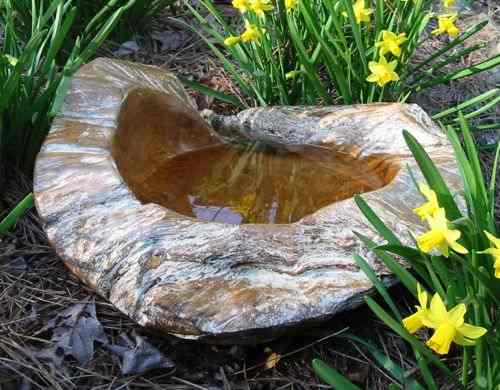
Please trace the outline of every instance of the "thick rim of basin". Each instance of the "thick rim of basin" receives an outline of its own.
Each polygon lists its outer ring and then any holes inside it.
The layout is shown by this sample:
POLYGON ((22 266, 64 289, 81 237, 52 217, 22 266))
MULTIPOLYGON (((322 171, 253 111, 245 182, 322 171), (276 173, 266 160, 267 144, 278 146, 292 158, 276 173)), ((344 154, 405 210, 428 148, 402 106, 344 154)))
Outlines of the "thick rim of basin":
MULTIPOLYGON (((174 76, 157 68, 106 59, 98 59, 83 67, 73 78, 69 92, 37 159, 34 185, 35 201, 50 241, 71 272, 118 308, 141 324, 189 338, 228 339, 250 330, 254 338, 267 337, 284 328, 304 321, 324 318, 359 304, 372 285, 351 259, 354 252, 361 254, 381 273, 387 273, 357 240, 352 231, 361 232, 374 240, 380 241, 351 199, 332 204, 295 223, 286 225, 230 225, 192 220, 155 204, 141 204, 123 181, 111 156, 111 147, 121 103, 132 88, 146 88, 175 95, 195 110, 195 105, 174 76)), ((358 147, 360 154, 385 153, 397 155, 403 167, 389 185, 364 195, 365 199, 395 233, 404 237, 423 228, 420 221, 411 212, 422 200, 410 177, 407 166, 420 178, 416 164, 404 143, 400 128, 380 125, 373 129, 359 129, 349 132, 340 126, 338 130, 328 129, 328 121, 350 116, 359 106, 302 110, 289 107, 289 115, 317 117, 321 114, 316 140, 358 147)), ((369 107, 384 113, 380 120, 396 118, 409 112, 423 120, 409 131, 424 145, 453 191, 461 187, 450 144, 423 112, 415 105, 377 104, 369 107)))

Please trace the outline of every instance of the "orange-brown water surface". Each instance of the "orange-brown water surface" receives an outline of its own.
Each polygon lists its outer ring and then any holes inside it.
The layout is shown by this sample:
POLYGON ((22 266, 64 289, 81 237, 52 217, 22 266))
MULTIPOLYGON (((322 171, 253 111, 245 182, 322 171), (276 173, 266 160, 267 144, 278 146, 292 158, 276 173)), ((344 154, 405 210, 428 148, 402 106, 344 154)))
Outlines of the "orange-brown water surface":
POLYGON ((346 153, 319 146, 278 147, 254 143, 244 146, 216 145, 185 153, 165 161, 143 182, 134 190, 140 201, 157 203, 182 214, 203 220, 236 224, 249 223, 292 223, 330 204, 384 186, 394 177, 397 168, 380 155, 359 160, 346 153))
POLYGON ((294 222, 330 204, 364 192, 375 190, 387 184, 393 179, 399 168, 391 156, 374 155, 362 159, 353 157, 356 149, 344 146, 343 150, 349 150, 352 154, 342 151, 331 145, 279 146, 249 141, 243 144, 226 144, 207 124, 196 111, 182 103, 174 96, 142 89, 137 89, 130 92, 122 105, 119 117, 119 125, 113 143, 113 157, 124 180, 140 201, 156 203, 184 215, 204 220, 236 224, 249 223, 289 223, 294 222))

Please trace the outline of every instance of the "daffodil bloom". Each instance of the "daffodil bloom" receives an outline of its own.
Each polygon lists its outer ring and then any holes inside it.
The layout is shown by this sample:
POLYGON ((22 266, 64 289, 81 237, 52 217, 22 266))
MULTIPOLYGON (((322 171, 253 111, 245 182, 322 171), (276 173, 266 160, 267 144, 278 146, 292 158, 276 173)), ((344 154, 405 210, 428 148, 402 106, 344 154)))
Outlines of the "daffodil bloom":
POLYGON ((250 8, 249 0, 233 0, 232 2, 232 6, 237 9, 242 13, 243 13, 247 12, 250 8))
POLYGON ((403 324, 406 329, 412 334, 416 332, 425 326, 424 321, 427 315, 428 293, 424 290, 423 290, 420 284, 417 284, 417 290, 418 300, 421 306, 415 306, 417 310, 415 313, 403 319, 403 324))
POLYGON ((291 10, 295 9, 298 3, 298 0, 285 0, 285 6, 286 10, 290 11, 291 10))
POLYGON ((434 214, 434 215, 427 218, 430 229, 429 231, 421 235, 417 239, 417 244, 420 250, 426 253, 430 253, 433 249, 437 249, 444 257, 449 257, 449 250, 450 248, 459 253, 464 254, 468 253, 467 249, 457 242, 462 233, 458 230, 449 229, 448 225, 449 223, 446 218, 444 209, 440 207, 434 214))
POLYGON ((438 28, 432 31, 432 34, 437 35, 447 33, 450 38, 452 38, 459 34, 460 30, 455 24, 455 22, 457 19, 457 14, 450 15, 442 15, 438 16, 438 28))
POLYGON ((266 11, 269 11, 274 9, 274 5, 270 4, 270 0, 250 0, 250 9, 257 14, 257 15, 262 16, 264 15, 266 11))
POLYGON ((452 341, 459 345, 466 346, 474 345, 476 340, 485 334, 487 330, 481 327, 468 324, 464 322, 464 318, 466 311, 466 306, 462 303, 457 305, 448 312, 440 296, 436 293, 431 300, 430 305, 423 322, 426 327, 435 329, 433 336, 427 341, 427 345, 438 354, 448 354, 452 341))
POLYGON ((399 75, 394 71, 397 66, 397 61, 395 60, 389 63, 387 61, 385 57, 382 55, 379 61, 380 62, 370 61, 368 65, 369 68, 372 73, 367 77, 366 81, 377 83, 381 87, 391 81, 395 81, 399 80, 399 75))
POLYGON ((439 294, 435 293, 430 303, 430 307, 427 307, 428 299, 427 293, 417 283, 418 299, 421 306, 416 306, 417 312, 404 319, 403 322, 404 327, 412 334, 424 327, 435 329, 435 331, 431 338, 427 341, 427 345, 438 354, 448 354, 452 341, 459 345, 466 346, 474 345, 476 340, 485 334, 487 330, 483 328, 465 323, 464 318, 466 311, 466 307, 463 303, 459 304, 448 312, 439 294))
POLYGON ((486 231, 484 231, 485 235, 487 236, 489 240, 494 246, 483 251, 477 253, 484 254, 488 254, 492 256, 493 256, 494 262, 495 276, 496 278, 500 278, 500 238, 498 238, 486 231))
POLYGON ((399 57, 401 54, 401 50, 400 46, 407 40, 405 33, 401 33, 397 36, 394 32, 384 30, 382 33, 382 41, 376 43, 376 47, 380 48, 380 55, 382 56, 389 52, 393 54, 394 56, 399 57))
POLYGON ((10 66, 15 67, 17 65, 18 61, 18 59, 17 58, 7 54, 4 55, 0 57, 3 57, 5 59, 10 66))
POLYGON ((241 34, 241 38, 243 42, 245 42, 258 41, 261 37, 263 33, 265 30, 261 28, 260 28, 256 25, 252 24, 247 21, 245 23, 246 30, 241 34))
POLYGON ((431 217, 440 209, 436 193, 431 189, 424 183, 419 183, 419 189, 422 194, 428 201, 419 207, 414 209, 413 212, 419 216, 422 220, 426 220, 429 217, 431 217))
POLYGON ((240 42, 241 41, 241 37, 239 36, 229 36, 224 40, 224 44, 227 46, 232 46, 240 42))
POLYGON ((285 74, 285 77, 288 81, 288 79, 292 79, 296 77, 302 72, 295 70, 293 71, 291 71, 285 74))
POLYGON ((451 7, 455 4, 455 0, 443 0, 443 6, 447 8, 451 7))
POLYGON ((362 22, 369 22, 370 20, 370 16, 373 12, 374 11, 370 8, 365 8, 365 0, 357 0, 353 6, 354 16, 355 14, 356 21, 359 25, 362 22))

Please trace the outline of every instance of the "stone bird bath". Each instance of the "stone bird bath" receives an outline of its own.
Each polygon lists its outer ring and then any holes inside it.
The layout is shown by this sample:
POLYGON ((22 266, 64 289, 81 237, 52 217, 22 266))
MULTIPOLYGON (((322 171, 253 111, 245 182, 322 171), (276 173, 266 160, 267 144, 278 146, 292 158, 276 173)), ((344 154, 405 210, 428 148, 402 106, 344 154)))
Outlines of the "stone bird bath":
POLYGON ((411 210, 423 201, 411 179, 407 166, 419 177, 418 168, 404 142, 401 131, 406 128, 425 146, 453 190, 459 190, 460 184, 450 145, 427 115, 417 105, 381 104, 335 107, 280 107, 245 110, 236 116, 208 118, 211 126, 197 113, 196 106, 173 75, 156 68, 99 58, 81 69, 73 79, 68 95, 37 158, 34 187, 37 206, 50 241, 71 273, 140 324, 183 337, 214 342, 252 343, 274 337, 290 329, 330 318, 335 313, 358 306, 372 285, 353 261, 353 253, 360 253, 382 274, 388 274, 355 238, 353 230, 380 242, 355 204, 352 195, 364 192, 364 198, 401 238, 424 229, 411 210), (263 163, 243 166, 237 179, 228 179, 251 145, 266 145, 255 154, 263 163), (251 190, 252 175, 260 175, 262 191, 251 190), (258 210, 241 210, 245 201, 258 210), (193 187, 202 195, 188 198, 193 187), (279 199, 272 212, 269 199, 279 199), (231 198, 240 199, 235 206, 230 204, 231 198), (211 181, 218 182, 214 191, 211 181), (294 212, 281 212, 287 207, 294 212))

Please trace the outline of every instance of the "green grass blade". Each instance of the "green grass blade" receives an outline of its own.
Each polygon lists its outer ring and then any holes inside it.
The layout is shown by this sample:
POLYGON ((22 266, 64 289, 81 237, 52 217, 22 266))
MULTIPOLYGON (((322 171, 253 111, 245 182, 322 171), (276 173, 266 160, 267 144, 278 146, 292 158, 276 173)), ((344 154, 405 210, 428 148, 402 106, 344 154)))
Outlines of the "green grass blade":
MULTIPOLYGON (((492 108, 497 108, 500 102, 500 96, 497 96, 496 98, 485 104, 481 107, 474 111, 464 115, 464 119, 472 119, 486 112, 492 108)), ((461 119, 457 118, 454 120, 457 122, 461 119)))
POLYGON ((448 376, 453 375, 449 368, 445 366, 443 362, 428 349, 417 339, 409 333, 400 323, 395 320, 379 305, 370 297, 365 297, 366 302, 372 311, 390 328, 419 352, 448 376))
POLYGON ((400 365, 395 362, 388 356, 369 342, 358 337, 352 334, 347 333, 338 337, 348 339, 360 344, 367 349, 381 367, 391 374, 391 376, 407 389, 416 390, 425 390, 414 378, 408 378, 408 374, 400 365))
POLYGON ((75 69, 78 68, 90 59, 90 58, 102 44, 110 34, 124 13, 129 7, 135 3, 135 0, 129 0, 126 4, 122 6, 113 13, 108 19, 88 45, 84 48, 78 57, 74 65, 75 69))
POLYGON ((479 23, 468 30, 461 34, 456 38, 451 41, 441 49, 437 51, 416 66, 416 67, 410 71, 414 73, 426 65, 430 63, 436 59, 441 57, 444 54, 450 51, 452 48, 461 44, 467 40, 470 37, 482 30, 490 22, 487 20, 479 23))
POLYGON ((412 295, 417 299, 417 286, 416 288, 418 282, 412 274, 400 264, 391 256, 386 253, 382 250, 377 249, 378 245, 367 237, 359 233, 354 232, 358 237, 368 249, 372 251, 375 255, 381 259, 384 264, 392 273, 398 277, 398 278, 412 295))
POLYGON ((351 0, 341 0, 344 8, 347 12, 355 42, 357 49, 358 54, 363 64, 365 74, 368 74, 368 63, 366 57, 366 52, 362 37, 361 29, 359 24, 357 22, 354 12, 353 5, 351 0))
POLYGON ((500 285, 494 280, 482 273, 472 265, 470 261, 459 256, 453 253, 450 255, 457 261, 461 264, 479 281, 481 285, 489 294, 498 307, 500 304, 500 285))
POLYGON ((462 215, 452 195, 437 168, 429 156, 418 142, 406 129, 403 133, 404 138, 428 184, 436 193, 440 204, 446 209, 448 218, 452 220, 459 219, 462 215))
POLYGON ((382 245, 375 248, 379 250, 387 251, 396 255, 404 258, 410 262, 419 261, 421 257, 421 252, 418 250, 410 247, 399 245, 382 245))
POLYGON ((13 227, 20 217, 29 209, 34 206, 34 202, 33 195, 34 194, 30 193, 0 222, 0 236, 4 235, 11 227, 13 227))
POLYGON ((396 245, 402 245, 401 241, 397 237, 385 224, 361 196, 357 195, 354 198, 357 205, 363 214, 368 220, 379 234, 391 244, 396 245))
POLYGON ((475 216, 482 221, 487 222, 489 218, 485 213, 488 213, 487 207, 488 203, 488 193, 481 166, 478 153, 467 123, 464 116, 460 112, 459 119, 462 131, 463 138, 471 168, 476 181, 477 186, 476 209, 480 210, 482 214, 475 216))
POLYGON ((354 259, 358 265, 365 274, 376 289, 390 308, 397 319, 401 321, 401 315, 396 305, 390 296, 385 285, 383 284, 369 264, 359 255, 355 254, 354 259))
POLYGON ((53 102, 48 112, 48 116, 52 118, 56 116, 59 112, 62 105, 65 97, 71 85, 71 76, 69 75, 72 72, 67 72, 68 74, 64 74, 60 81, 54 96, 53 102))
POLYGON ((331 97, 328 93, 321 81, 318 74, 312 64, 308 56, 308 54, 303 42, 303 39, 298 32, 298 28, 294 19, 289 15, 287 15, 287 20, 291 38, 293 43, 295 47, 300 60, 300 63, 305 70, 307 78, 325 103, 331 103, 331 97))
POLYGON ((318 359, 314 359, 312 362, 312 366, 315 373, 324 381, 331 386, 336 390, 362 390, 357 386, 355 385, 336 370, 332 368, 322 361, 318 359))
POLYGON ((490 218, 495 221, 495 215, 496 193, 496 189, 497 173, 498 165, 500 154, 500 143, 498 143, 496 150, 493 167, 492 168, 492 172, 489 187, 489 202, 490 218))
POLYGON ((333 67, 334 71, 330 71, 331 77, 337 82, 338 88, 344 99, 348 104, 352 102, 351 92, 342 72, 338 72, 339 63, 332 49, 332 44, 325 41, 318 29, 317 20, 314 20, 310 6, 305 2, 299 2, 299 6, 305 21, 306 21, 306 25, 318 41, 326 58, 326 64, 329 69, 333 67))
POLYGON ((186 86, 196 91, 224 102, 243 109, 247 108, 235 97, 213 89, 201 83, 186 79, 186 78, 178 76, 179 80, 186 86))
POLYGON ((432 119, 437 120, 441 119, 447 116, 457 113, 477 104, 495 97, 500 93, 500 88, 495 88, 480 95, 470 99, 453 107, 449 108, 438 113, 432 116, 432 119))
POLYGON ((65 19, 59 31, 54 31, 54 37, 51 42, 47 53, 44 59, 44 64, 42 68, 42 74, 46 74, 50 71, 50 67, 53 66, 53 62, 57 54, 60 50, 73 24, 78 11, 76 7, 73 7, 65 19))
POLYGON ((434 77, 435 72, 443 68, 447 65, 455 62, 478 50, 483 49, 485 46, 484 42, 473 46, 460 51, 457 53, 448 57, 444 60, 435 64, 428 69, 424 71, 412 81, 412 85, 419 85, 422 79, 424 79, 427 77, 434 77))
POLYGON ((500 66, 500 55, 496 56, 481 62, 445 75, 435 78, 427 82, 421 83, 413 87, 414 90, 422 91, 422 90, 438 85, 468 77, 475 75, 496 67, 500 66))

